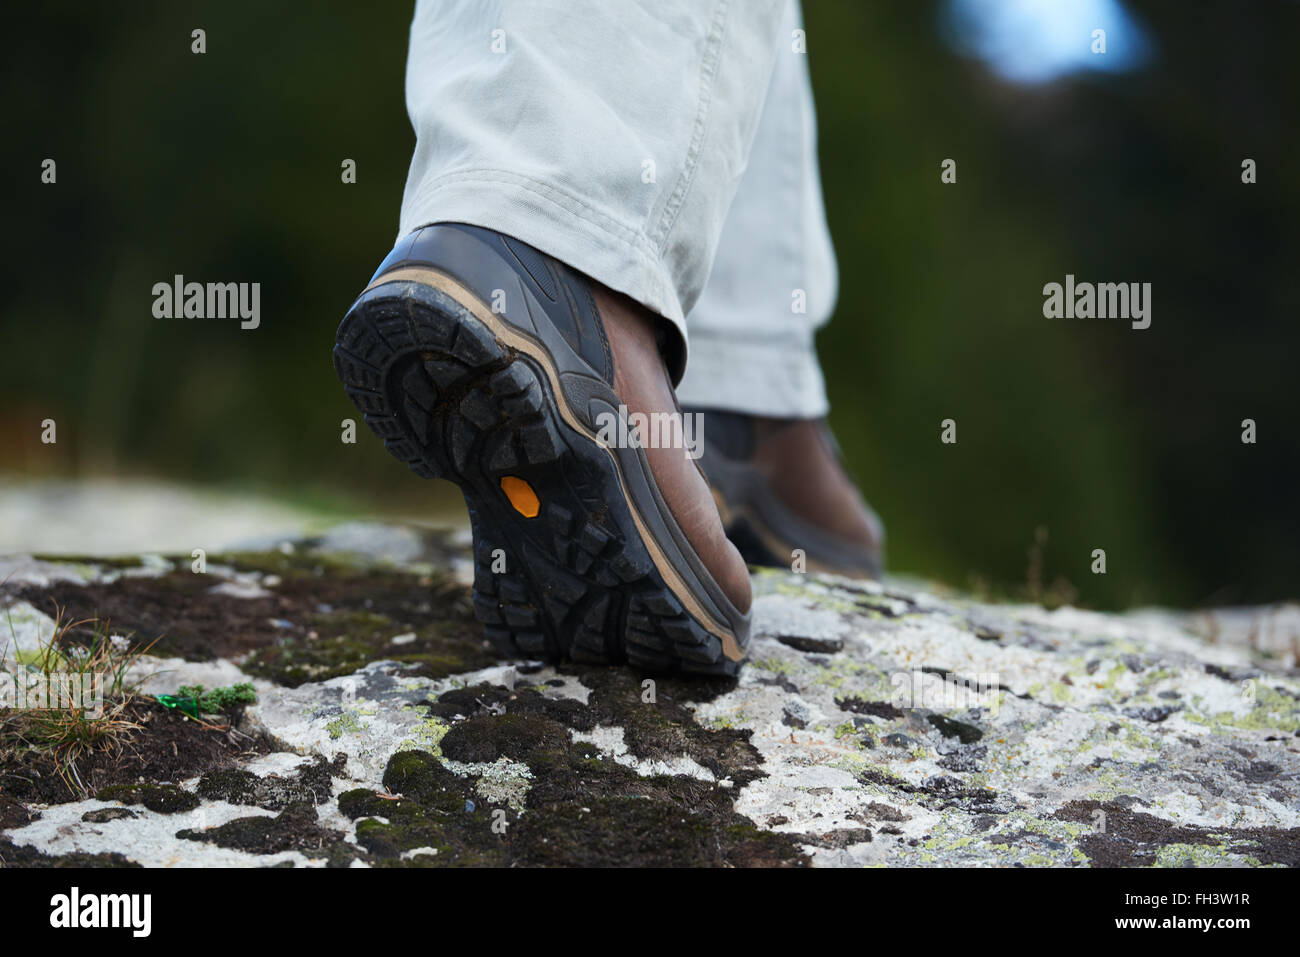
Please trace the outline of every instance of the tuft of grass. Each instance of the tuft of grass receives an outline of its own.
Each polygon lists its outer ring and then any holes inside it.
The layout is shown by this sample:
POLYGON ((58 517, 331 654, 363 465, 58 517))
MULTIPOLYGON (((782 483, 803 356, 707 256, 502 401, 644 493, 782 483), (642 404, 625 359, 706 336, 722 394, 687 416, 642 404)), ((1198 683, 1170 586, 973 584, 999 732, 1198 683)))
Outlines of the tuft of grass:
MULTIPOLYGON (((132 669, 153 646, 133 646, 128 637, 113 636, 107 620, 89 619, 70 621, 56 608, 54 627, 48 641, 41 641, 36 649, 7 658, 0 648, 0 680, 11 682, 54 679, 70 675, 101 676, 104 709, 98 714, 83 707, 35 710, 0 709, 0 754, 35 751, 52 755, 61 776, 71 790, 86 793, 77 770, 77 761, 90 752, 121 750, 130 734, 141 727, 127 716, 128 707, 139 695, 140 680, 129 677, 132 669), (88 628, 91 636, 88 643, 80 638, 88 628)), ((13 621, 9 620, 10 637, 14 636, 13 621)))
POLYGON ((1068 605, 1078 605, 1080 591, 1064 575, 1057 575, 1050 584, 1045 584, 1046 555, 1049 533, 1045 526, 1039 526, 1035 529, 1034 540, 1026 549, 1027 563, 1024 585, 1008 588, 996 587, 984 576, 973 573, 969 576, 968 589, 974 599, 986 603, 1026 602, 1039 605, 1050 611, 1068 605))
POLYGON ((1027 558, 1026 581, 1023 592, 1027 600, 1050 610, 1073 604, 1077 599, 1079 594, 1078 589, 1063 576, 1058 575, 1050 585, 1044 586, 1044 573, 1048 535, 1047 527, 1041 525, 1036 528, 1034 542, 1027 548, 1027 558))

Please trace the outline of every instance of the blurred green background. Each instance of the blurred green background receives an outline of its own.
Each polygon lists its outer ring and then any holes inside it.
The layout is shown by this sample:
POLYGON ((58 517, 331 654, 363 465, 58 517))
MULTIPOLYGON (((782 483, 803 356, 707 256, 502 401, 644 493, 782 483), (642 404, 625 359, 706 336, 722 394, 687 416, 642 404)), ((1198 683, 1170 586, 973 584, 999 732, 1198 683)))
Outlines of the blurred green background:
MULTIPOLYGON (((1296 359, 1299 292, 1300 4, 1284 0, 1079 4, 1112 17, 1107 65, 1024 83, 1002 77, 1011 59, 1048 53, 1031 30, 979 56, 979 31, 1023 2, 810 2, 804 10, 818 110, 824 187, 842 275, 838 315, 818 339, 833 402, 831 420, 854 473, 888 525, 891 568, 994 594, 1073 599, 1091 607, 1252 602, 1297 596, 1296 359), (1138 333, 1124 323, 1044 320, 1042 286, 1072 273, 1080 280, 1152 282, 1153 327, 1138 333), (957 420, 958 444, 940 444, 940 420, 957 420), (941 160, 958 160, 958 184, 940 183, 941 160), (1107 550, 1107 575, 1090 574, 1092 548, 1107 550), (1240 421, 1258 421, 1258 445, 1242 445, 1240 421), (1241 184, 1243 158, 1258 162, 1258 184, 1241 184)), ((422 482, 391 460, 364 428, 355 447, 339 443, 339 421, 355 414, 335 380, 329 356, 335 324, 392 244, 413 137, 402 101, 409 5, 336 3, 50 4, 10 11, 4 72, 6 207, 0 316, 0 471, 9 477, 160 476, 279 496, 348 514, 420 510, 461 521, 454 486, 422 482), (262 282, 262 328, 243 333, 236 323, 153 320, 151 286, 172 276, 262 282), (40 444, 40 420, 59 422, 58 445, 40 444), (57 159, 57 186, 40 184, 40 162, 57 159), (189 52, 194 27, 207 30, 207 54, 189 52), (357 184, 340 183, 342 159, 357 160, 357 184)))

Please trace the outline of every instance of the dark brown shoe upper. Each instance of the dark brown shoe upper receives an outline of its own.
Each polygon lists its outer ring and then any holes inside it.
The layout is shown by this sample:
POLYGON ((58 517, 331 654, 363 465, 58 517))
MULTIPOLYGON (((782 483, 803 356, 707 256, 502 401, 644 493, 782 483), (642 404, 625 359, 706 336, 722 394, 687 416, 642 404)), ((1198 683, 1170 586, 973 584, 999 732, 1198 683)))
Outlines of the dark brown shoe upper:
MULTIPOLYGON (((657 485, 672 515, 728 600, 743 614, 748 612, 752 599, 749 571, 735 546, 728 540, 708 484, 695 462, 682 447, 648 447, 644 449, 657 485)), ((681 413, 656 338, 655 317, 634 301, 593 284, 593 291, 613 357, 614 371, 613 389, 630 413, 681 413)))
POLYGON ((802 555, 805 570, 829 571, 856 577, 878 577, 882 571, 884 526, 863 499, 841 463, 837 447, 824 421, 761 418, 728 411, 705 411, 705 454, 700 462, 723 510, 728 533, 749 563, 791 568, 802 555))
POLYGON ((753 464, 763 475, 779 499, 794 513, 814 525, 867 549, 879 552, 883 543, 883 527, 876 515, 867 508, 857 488, 844 471, 830 443, 823 420, 788 420, 756 418, 753 464))

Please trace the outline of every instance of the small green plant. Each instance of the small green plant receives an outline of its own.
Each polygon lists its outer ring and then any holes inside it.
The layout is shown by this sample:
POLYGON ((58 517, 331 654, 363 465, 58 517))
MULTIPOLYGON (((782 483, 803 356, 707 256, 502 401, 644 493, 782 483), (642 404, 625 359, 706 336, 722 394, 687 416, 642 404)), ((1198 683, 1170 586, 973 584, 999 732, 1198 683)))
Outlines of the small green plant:
POLYGON ((203 714, 231 714, 239 708, 256 702, 256 691, 251 683, 240 683, 207 691, 202 685, 193 685, 181 686, 175 695, 157 695, 159 701, 166 706, 180 710, 192 717, 198 718, 203 714))
MULTIPOLYGON (((14 652, 12 659, 6 657, 9 642, 0 652, 0 680, 13 682, 54 681, 77 675, 87 684, 97 679, 102 692, 103 710, 71 707, 41 710, 0 709, 0 752, 31 750, 53 754, 59 772, 71 790, 84 792, 75 762, 88 752, 120 747, 128 734, 141 727, 126 714, 144 676, 133 669, 152 646, 133 646, 128 638, 112 635, 108 622, 92 619, 68 622, 58 608, 49 640, 39 641, 35 649, 14 652), (81 638, 88 629, 91 634, 88 643, 81 638)), ((11 637, 15 634, 12 619, 7 619, 11 637)))
POLYGON ((1024 593, 1028 600, 1049 610, 1072 604, 1077 600, 1079 594, 1078 589, 1063 576, 1058 575, 1049 586, 1044 586, 1044 572, 1048 539, 1048 531, 1046 526, 1038 526, 1035 531, 1034 541, 1027 550, 1028 560, 1024 593))

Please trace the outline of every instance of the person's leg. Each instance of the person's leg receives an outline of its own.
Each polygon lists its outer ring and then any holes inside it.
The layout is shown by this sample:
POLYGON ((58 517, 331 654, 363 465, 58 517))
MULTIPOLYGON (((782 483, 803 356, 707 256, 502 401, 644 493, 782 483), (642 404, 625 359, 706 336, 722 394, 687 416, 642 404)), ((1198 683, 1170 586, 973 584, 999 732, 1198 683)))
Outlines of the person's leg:
POLYGON ((843 470, 833 438, 821 420, 829 408, 813 337, 834 311, 837 289, 837 267, 825 215, 818 165, 815 115, 807 58, 794 34, 802 25, 797 2, 790 4, 782 30, 783 38, 744 177, 729 212, 706 288, 688 317, 692 359, 677 394, 686 407, 704 411, 706 452, 701 462, 719 499, 729 535, 750 563, 788 565, 802 554, 808 568, 862 575, 880 574, 883 527, 843 470))
POLYGON ((798 3, 790 2, 785 11, 777 55, 745 173, 730 208, 705 289, 688 318, 692 360, 677 393, 684 405, 784 418, 813 418, 825 415, 829 406, 813 342, 815 331, 831 317, 837 294, 837 267, 824 210, 817 156, 815 114, 806 56, 793 33, 803 28, 798 3))
MULTIPOLYGON (((406 82, 407 107, 418 139, 401 207, 400 236, 433 222, 459 221, 487 227, 524 241, 670 321, 679 332, 705 284, 729 207, 744 172, 772 66, 786 45, 780 31, 785 0, 664 0, 648 5, 600 0, 420 0, 412 23, 406 82)), ((683 357, 673 350, 671 374, 679 380, 683 357)))
POLYGON ((650 7, 599 0, 421 3, 412 26, 407 99, 418 143, 402 207, 401 238, 339 327, 334 362, 349 394, 391 452, 422 476, 449 478, 464 490, 476 541, 475 609, 491 636, 528 655, 596 661, 626 659, 644 667, 735 673, 748 642, 750 587, 746 567, 724 532, 707 484, 684 446, 643 448, 618 440, 636 415, 680 423, 673 387, 685 363, 684 315, 697 299, 747 156, 777 47, 781 0, 666 0, 650 7))

